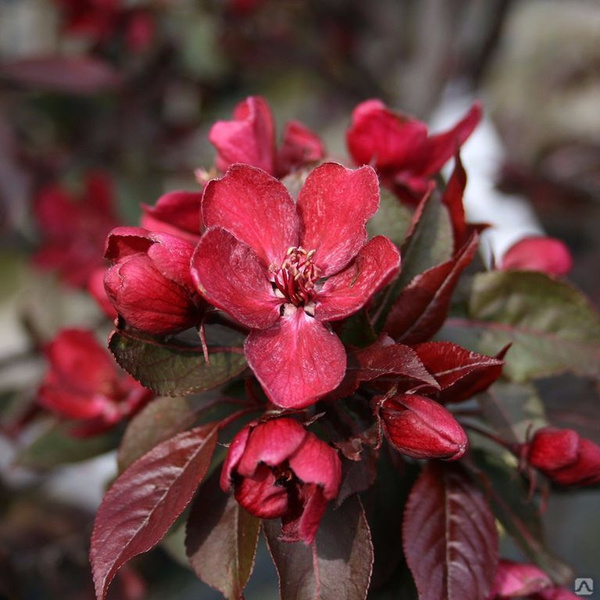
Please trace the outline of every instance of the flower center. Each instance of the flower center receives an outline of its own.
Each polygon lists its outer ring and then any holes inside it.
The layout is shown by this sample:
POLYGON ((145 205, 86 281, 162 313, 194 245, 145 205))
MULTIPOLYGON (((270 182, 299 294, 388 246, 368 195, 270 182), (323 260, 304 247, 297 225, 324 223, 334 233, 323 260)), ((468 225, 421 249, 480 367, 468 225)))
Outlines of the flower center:
POLYGON ((307 251, 301 247, 290 247, 286 253, 286 257, 280 267, 275 273, 274 284, 277 292, 290 303, 296 306, 304 306, 313 301, 316 295, 315 284, 319 277, 320 270, 313 262, 315 250, 307 251))

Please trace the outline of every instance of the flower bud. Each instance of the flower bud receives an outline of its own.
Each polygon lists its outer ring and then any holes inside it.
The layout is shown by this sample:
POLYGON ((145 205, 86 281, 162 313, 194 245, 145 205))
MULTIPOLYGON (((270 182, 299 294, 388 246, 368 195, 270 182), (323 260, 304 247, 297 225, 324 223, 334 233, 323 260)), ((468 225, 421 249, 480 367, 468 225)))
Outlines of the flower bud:
POLYGON ((464 430, 448 410, 438 403, 427 397, 411 394, 401 394, 384 400, 380 405, 380 415, 384 432, 391 445, 400 452, 414 458, 423 459, 437 459, 455 460, 461 457, 465 452, 468 446, 468 438, 464 430))
POLYGON ((328 502, 336 497, 341 483, 341 464, 336 452, 333 448, 308 431, 298 422, 289 418, 278 418, 261 423, 248 425, 237 434, 231 444, 221 475, 221 487, 225 491, 234 486, 236 500, 250 513, 260 518, 282 518, 282 539, 293 542, 301 540, 308 544, 312 542, 328 502))
POLYGON ((199 323, 202 314, 203 302, 194 287, 190 272, 190 260, 195 246, 183 239, 164 233, 155 233, 140 228, 122 227, 114 230, 108 237, 105 256, 115 264, 107 270, 104 282, 108 297, 119 314, 130 326, 153 335, 163 335, 180 332, 199 323))
POLYGON ((544 473, 555 482, 562 485, 590 485, 600 481, 600 447, 589 440, 580 437, 578 433, 571 429, 559 429, 548 427, 536 431, 530 443, 523 445, 523 455, 530 465, 544 473))
POLYGON ((546 573, 533 564, 519 563, 507 560, 500 560, 498 566, 490 599, 501 600, 512 598, 519 598, 533 594, 552 587, 552 581, 546 573))

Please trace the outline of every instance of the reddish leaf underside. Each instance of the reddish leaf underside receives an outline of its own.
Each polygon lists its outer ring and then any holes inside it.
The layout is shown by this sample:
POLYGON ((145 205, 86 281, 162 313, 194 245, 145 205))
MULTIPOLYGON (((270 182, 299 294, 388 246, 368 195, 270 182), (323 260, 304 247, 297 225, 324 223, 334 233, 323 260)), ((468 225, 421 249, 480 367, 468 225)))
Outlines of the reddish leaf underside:
POLYGON ((219 472, 217 472, 202 486, 193 504, 186 530, 186 550, 191 565, 198 578, 219 591, 229 600, 240 600, 243 596, 243 591, 252 571, 261 521, 247 512, 237 503, 233 494, 226 494, 221 491, 219 484, 219 472))
POLYGON ((456 467, 430 463, 422 472, 412 490, 405 511, 403 527, 403 544, 407 563, 413 575, 421 600, 479 600, 488 598, 496 571, 498 559, 498 538, 493 514, 485 501, 484 496, 465 474, 456 467))
POLYGON ((211 423, 180 434, 157 446, 134 463, 118 478, 106 495, 97 513, 91 543, 90 557, 97 598, 101 600, 105 598, 108 586, 121 566, 135 556, 151 549, 160 541, 190 501, 208 469, 217 441, 217 424, 211 423))
POLYGON ((429 342, 418 345, 414 349, 426 368, 436 379, 440 386, 441 390, 438 400, 443 403, 452 402, 459 402, 485 390, 499 377, 502 371, 503 362, 500 357, 491 357, 470 351, 450 342, 429 342))
POLYGON ((268 546, 278 572, 281 600, 365 600, 369 586, 373 561, 373 551, 370 532, 363 508, 357 496, 353 496, 334 511, 330 505, 321 522, 315 542, 309 546, 301 542, 291 543, 279 541, 280 527, 279 522, 274 520, 262 521, 268 546))
POLYGON ((461 273, 471 261, 477 247, 478 239, 477 234, 473 234, 469 240, 453 259, 417 275, 403 291, 391 309, 383 329, 396 340, 410 345, 428 340, 439 330, 447 316, 452 293, 461 273))

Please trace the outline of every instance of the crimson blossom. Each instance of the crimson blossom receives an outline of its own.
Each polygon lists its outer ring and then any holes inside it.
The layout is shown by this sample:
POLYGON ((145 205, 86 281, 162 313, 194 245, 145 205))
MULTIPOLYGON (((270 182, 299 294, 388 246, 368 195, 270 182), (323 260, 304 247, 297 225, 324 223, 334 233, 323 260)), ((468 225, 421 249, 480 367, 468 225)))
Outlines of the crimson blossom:
POLYGON ((101 433, 111 428, 124 419, 133 415, 151 399, 153 394, 128 375, 118 369, 108 352, 99 344, 91 331, 80 329, 64 329, 43 349, 50 367, 38 392, 38 402, 45 408, 62 417, 75 422, 72 431, 73 435, 85 437, 101 433))
POLYGON ((199 289, 206 299, 251 330, 245 344, 246 358, 270 400, 283 408, 302 408, 314 403, 341 382, 346 370, 346 354, 341 341, 326 323, 346 318, 356 312, 397 273, 400 262, 399 252, 389 239, 380 235, 367 242, 366 221, 378 210, 379 188, 376 174, 370 166, 352 170, 335 163, 325 163, 311 172, 295 203, 283 184, 262 170, 242 164, 232 166, 223 178, 211 181, 206 187, 202 208, 205 231, 192 258, 192 274, 199 289))
POLYGON ((238 162, 258 167, 275 176, 282 177, 297 169, 320 160, 325 156, 324 146, 318 136, 308 128, 298 121, 290 121, 286 125, 281 146, 277 148, 275 132, 275 124, 272 112, 266 100, 259 96, 250 96, 235 106, 234 119, 229 121, 219 121, 212 126, 209 136, 211 142, 217 150, 216 165, 221 172, 225 172, 229 166, 238 162))
POLYGON ((481 109, 478 103, 474 104, 463 118, 451 129, 442 133, 429 136, 427 125, 423 122, 404 114, 391 111, 384 103, 376 99, 371 99, 359 104, 353 111, 351 125, 346 134, 348 150, 357 165, 368 164, 373 165, 382 178, 382 183, 398 194, 401 199, 408 201, 418 201, 426 192, 429 186, 429 181, 458 150, 475 129, 481 117, 481 109))
POLYGON ((298 422, 289 418, 278 418, 261 423, 248 425, 237 434, 231 444, 221 475, 221 488, 227 492, 233 484, 236 499, 248 512, 262 519, 282 518, 282 539, 289 542, 302 541, 308 544, 313 541, 328 501, 336 498, 341 481, 341 462, 335 450, 308 431, 298 422))
POLYGON ((93 272, 98 268, 103 266, 102 251, 107 234, 118 224, 112 180, 103 173, 92 171, 86 174, 84 181, 84 189, 80 195, 75 195, 59 184, 51 184, 42 188, 37 195, 35 203, 35 215, 41 233, 42 243, 34 258, 36 264, 43 269, 56 270, 62 282, 75 287, 85 288, 93 272))

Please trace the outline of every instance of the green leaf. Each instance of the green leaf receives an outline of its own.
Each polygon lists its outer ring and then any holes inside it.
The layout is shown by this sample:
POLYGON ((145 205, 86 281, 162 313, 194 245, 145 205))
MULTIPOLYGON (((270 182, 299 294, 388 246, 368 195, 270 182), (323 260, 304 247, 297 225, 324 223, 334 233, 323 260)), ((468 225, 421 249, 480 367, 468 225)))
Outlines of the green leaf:
POLYGON ((374 237, 378 235, 383 235, 387 237, 398 246, 402 245, 410 228, 412 214, 411 210, 390 192, 382 187, 381 192, 379 209, 367 224, 367 229, 370 237, 374 237))
POLYGON ((105 434, 87 438, 78 438, 70 436, 68 425, 53 423, 47 427, 28 445, 19 451, 14 462, 19 466, 34 469, 46 470, 59 466, 84 461, 112 450, 118 446, 118 435, 113 431, 105 434))
POLYGON ((570 371, 583 376, 600 377, 600 315, 583 294, 569 285, 538 272, 499 272, 480 273, 474 277, 467 318, 448 318, 442 337, 448 338, 479 352, 492 355, 508 343, 512 344, 505 358, 506 363, 503 373, 514 381, 523 382, 533 378, 557 374, 570 371))
POLYGON ((243 596, 243 590, 252 572, 260 528, 260 520, 246 512, 237 502, 232 494, 226 494, 221 491, 219 484, 220 472, 216 472, 201 487, 195 500, 188 520, 186 534, 186 548, 190 563, 196 574, 201 580, 221 592, 229 600, 240 600, 243 596))
POLYGON ((218 386, 241 373, 247 366, 242 346, 229 346, 225 348, 209 347, 209 356, 210 364, 206 363, 201 348, 189 346, 178 343, 162 344, 158 341, 138 338, 128 332, 114 331, 109 341, 109 347, 120 366, 146 387, 158 394, 169 396, 182 396, 207 390, 218 386))
POLYGON ((477 397, 486 419, 503 438, 515 443, 521 443, 525 441, 528 430, 532 427, 535 429, 548 425, 545 413, 544 405, 533 385, 499 381, 494 384, 487 393, 477 397))
POLYGON ((447 208, 442 203, 438 196, 431 195, 416 209, 408 236, 401 248, 401 271, 399 277, 393 282, 385 295, 380 308, 377 310, 376 331, 380 331, 392 306, 403 289, 418 275, 431 268, 448 261, 452 258, 454 247, 452 224, 447 208))
POLYGON ((278 572, 282 600, 364 600, 369 586, 373 560, 373 550, 369 528, 362 506, 357 496, 353 496, 335 510, 329 506, 319 526, 316 539, 310 546, 300 542, 292 543, 279 541, 280 523, 274 520, 264 520, 263 524, 268 546, 278 572))
POLYGON ((431 195, 415 215, 416 220, 409 235, 401 249, 402 261, 402 270, 398 281, 400 290, 419 274, 452 258, 454 249, 454 244, 452 226, 450 216, 446 207, 436 195, 431 195))
POLYGON ((529 495, 523 480, 516 476, 515 467, 504 460, 500 456, 480 450, 474 450, 472 454, 477 466, 483 471, 476 474, 476 479, 483 488, 492 506, 494 513, 506 530, 514 539, 524 553, 556 582, 566 584, 572 581, 572 570, 548 550, 545 544, 539 506, 529 495))

